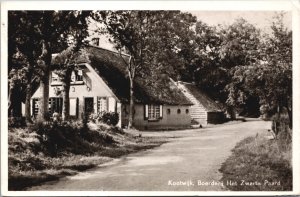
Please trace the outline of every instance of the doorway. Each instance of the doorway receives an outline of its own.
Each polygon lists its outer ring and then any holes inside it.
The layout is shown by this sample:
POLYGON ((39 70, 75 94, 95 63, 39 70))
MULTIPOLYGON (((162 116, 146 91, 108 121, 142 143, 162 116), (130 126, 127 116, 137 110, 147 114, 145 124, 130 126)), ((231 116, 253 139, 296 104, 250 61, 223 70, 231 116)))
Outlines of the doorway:
POLYGON ((84 100, 84 111, 86 116, 88 116, 93 113, 94 113, 94 98, 92 97, 86 97, 84 100))

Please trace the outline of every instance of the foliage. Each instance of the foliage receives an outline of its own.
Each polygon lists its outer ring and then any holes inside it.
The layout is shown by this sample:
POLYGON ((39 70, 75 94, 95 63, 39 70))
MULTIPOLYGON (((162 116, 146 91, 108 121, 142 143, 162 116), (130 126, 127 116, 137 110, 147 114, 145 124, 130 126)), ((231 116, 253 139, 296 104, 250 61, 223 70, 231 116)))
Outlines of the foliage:
POLYGON ((24 117, 8 117, 8 127, 14 127, 19 128, 17 127, 22 127, 26 126, 26 122, 24 117))
POLYGON ((223 174, 222 180, 227 188, 234 191, 288 191, 292 190, 293 180, 292 182, 291 148, 284 151, 280 150, 278 144, 273 140, 266 140, 265 136, 259 135, 256 137, 250 137, 243 140, 239 143, 236 146, 232 151, 232 155, 223 163, 220 170, 223 174), (246 182, 252 182, 252 185, 241 185, 243 179, 246 182), (233 185, 225 184, 228 182, 226 181, 237 182, 237 185, 233 185), (273 186, 269 182, 274 182, 273 186), (260 184, 255 184, 255 182, 259 182, 260 184))
POLYGON ((227 28, 228 29, 223 30, 224 37, 220 53, 221 57, 221 62, 222 66, 226 71, 226 77, 224 85, 224 90, 225 88, 227 98, 226 101, 227 105, 232 106, 236 108, 241 108, 239 112, 248 111, 249 114, 249 109, 257 109, 252 112, 255 115, 259 115, 258 108, 259 110, 259 105, 257 101, 249 95, 248 89, 241 87, 240 81, 236 83, 233 78, 236 69, 238 69, 242 66, 248 65, 256 61, 258 56, 260 52, 259 46, 260 42, 260 31, 253 25, 249 23, 244 19, 240 18, 227 28), (235 91, 231 91, 234 89, 235 91))
POLYGON ((105 112, 102 114, 101 121, 102 121, 107 124, 110 125, 111 125, 115 126, 119 121, 119 113, 115 112, 105 112))
POLYGON ((86 154, 94 151, 97 147, 89 145, 89 143, 105 144, 110 143, 108 144, 115 142, 111 137, 103 133, 96 131, 91 130, 87 127, 84 126, 81 122, 77 121, 64 121, 62 122, 56 122, 38 123, 34 124, 31 128, 31 130, 39 135, 39 139, 41 143, 41 146, 45 153, 51 156, 55 156, 60 153, 67 150, 75 154, 86 154))
POLYGON ((275 114, 272 118, 272 131, 280 149, 283 151, 287 151, 286 150, 291 148, 292 142, 292 131, 289 127, 289 118, 287 114, 287 112, 278 114, 280 113, 275 114))
POLYGON ((195 80, 199 87, 200 87, 210 94, 215 99, 225 103, 228 97, 226 86, 231 83, 232 71, 235 67, 248 64, 254 60, 257 53, 257 49, 259 41, 259 31, 245 20, 241 18, 236 20, 233 24, 227 27, 220 26, 216 27, 211 27, 200 21, 196 24, 196 41, 198 45, 195 75, 195 80))
POLYGON ((197 85, 215 99, 227 104, 229 108, 236 108, 241 115, 245 115, 257 117, 260 114, 266 114, 271 117, 276 111, 286 108, 291 119, 292 72, 291 68, 292 58, 292 41, 291 32, 284 27, 282 20, 284 14, 277 14, 271 27, 272 31, 272 35, 262 35, 259 29, 242 18, 238 19, 232 24, 228 26, 209 26, 201 21, 197 22, 195 30, 197 47, 195 49, 194 60, 190 67, 193 71, 189 78, 193 78, 197 85))
POLYGON ((292 46, 292 33, 285 28, 282 21, 282 15, 278 15, 271 27, 272 29, 272 35, 270 36, 265 35, 259 46, 260 48, 260 55, 255 57, 257 60, 247 65, 240 66, 235 69, 232 82, 228 87, 230 93, 229 94, 228 102, 233 104, 240 103, 244 103, 249 96, 253 96, 259 99, 260 106, 264 113, 271 115, 275 114, 277 112, 281 114, 285 108, 289 117, 291 127, 292 120, 292 46))
POLYGON ((198 21, 196 25, 196 30, 195 28, 197 48, 196 53, 196 59, 193 61, 195 62, 194 79, 197 85, 210 94, 216 99, 223 101, 224 87, 225 80, 226 74, 226 70, 222 68, 221 59, 219 54, 222 45, 222 39, 220 30, 215 27, 208 26, 208 25, 200 21, 198 21))
POLYGON ((274 114, 279 106, 280 110, 285 106, 288 110, 291 117, 291 88, 292 74, 291 70, 292 48, 291 32, 284 27, 282 20, 283 15, 279 14, 276 17, 271 27, 272 31, 272 35, 261 35, 261 31, 245 20, 241 18, 237 20, 232 24, 227 27, 220 26, 216 27, 211 27, 202 22, 198 22, 196 26, 196 41, 199 47, 196 51, 194 74, 195 80, 199 87, 209 93, 213 98, 236 108, 243 115, 251 115, 255 116, 259 115, 259 109, 264 110, 260 112, 270 116, 274 114))
POLYGON ((117 112, 108 112, 104 111, 100 113, 95 113, 90 115, 90 120, 93 122, 100 122, 110 125, 116 126, 119 121, 119 113, 117 112))

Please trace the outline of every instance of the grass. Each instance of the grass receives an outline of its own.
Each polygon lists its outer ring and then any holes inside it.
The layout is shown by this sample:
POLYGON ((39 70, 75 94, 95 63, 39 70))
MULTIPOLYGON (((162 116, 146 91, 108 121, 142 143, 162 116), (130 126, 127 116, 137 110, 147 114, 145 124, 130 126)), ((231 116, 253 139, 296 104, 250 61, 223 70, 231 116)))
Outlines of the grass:
POLYGON ((54 154, 49 150, 54 144, 46 144, 37 132, 29 127, 19 128, 9 128, 8 138, 9 144, 8 170, 9 178, 8 182, 9 190, 16 191, 25 190, 29 187, 41 184, 47 181, 57 180, 64 176, 77 174, 77 172, 86 170, 97 166, 120 156, 139 151, 155 147, 161 145, 164 141, 160 139, 156 139, 152 137, 137 137, 124 132, 118 128, 105 125, 89 125, 89 130, 82 135, 77 134, 71 135, 67 131, 63 133, 67 138, 54 154))
POLYGON ((236 146, 232 151, 232 155, 223 163, 220 170, 223 174, 222 180, 224 184, 229 190, 236 191, 292 191, 292 175, 291 152, 291 147, 282 149, 279 143, 280 141, 267 139, 265 135, 258 135, 255 137, 249 137, 243 140, 239 143, 236 146))

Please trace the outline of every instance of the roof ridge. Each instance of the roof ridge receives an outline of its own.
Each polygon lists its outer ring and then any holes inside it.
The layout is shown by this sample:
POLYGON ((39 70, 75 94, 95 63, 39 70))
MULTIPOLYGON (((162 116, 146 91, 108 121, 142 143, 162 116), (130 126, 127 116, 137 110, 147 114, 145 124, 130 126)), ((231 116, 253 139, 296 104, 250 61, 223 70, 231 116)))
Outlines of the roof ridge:
MULTIPOLYGON (((92 47, 99 49, 104 50, 115 53, 116 54, 120 54, 119 52, 111 50, 111 49, 104 48, 99 46, 91 45, 90 44, 87 46, 92 47)), ((130 57, 130 55, 129 54, 121 53, 121 55, 127 56, 130 57)))

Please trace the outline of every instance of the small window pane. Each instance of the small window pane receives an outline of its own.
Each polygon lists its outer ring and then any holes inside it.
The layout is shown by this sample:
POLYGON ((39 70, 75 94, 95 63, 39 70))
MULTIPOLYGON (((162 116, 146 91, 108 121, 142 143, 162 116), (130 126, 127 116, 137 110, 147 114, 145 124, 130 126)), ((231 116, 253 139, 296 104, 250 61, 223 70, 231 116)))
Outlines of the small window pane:
POLYGON ((149 105, 148 110, 148 118, 151 120, 155 120, 159 119, 160 115, 160 106, 158 105, 149 105))

